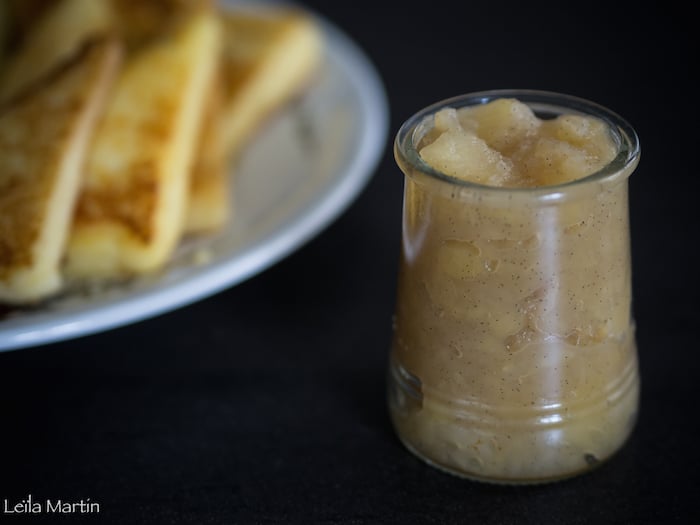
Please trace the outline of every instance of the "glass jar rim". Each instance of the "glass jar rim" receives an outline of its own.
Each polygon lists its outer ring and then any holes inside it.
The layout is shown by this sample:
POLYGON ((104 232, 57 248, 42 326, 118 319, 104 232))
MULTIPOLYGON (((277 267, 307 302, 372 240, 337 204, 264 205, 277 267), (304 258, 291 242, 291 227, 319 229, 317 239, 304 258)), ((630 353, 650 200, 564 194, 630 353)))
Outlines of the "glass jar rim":
POLYGON ((640 154, 640 143, 636 131, 628 121, 608 108, 592 101, 572 95, 552 91, 525 89, 499 89, 468 93, 441 100, 423 108, 407 119, 401 126, 395 137, 394 146, 395 158, 401 167, 408 166, 413 171, 428 175, 451 186, 498 194, 523 194, 546 201, 563 201, 571 190, 595 182, 603 182, 629 177, 638 163, 640 154), (618 144, 618 151, 616 156, 602 168, 582 178, 554 185, 531 187, 502 187, 485 185, 451 176, 436 169, 423 160, 416 147, 421 137, 416 140, 416 134, 422 124, 431 116, 441 109, 451 107, 458 109, 462 107, 480 105, 502 98, 514 98, 526 104, 536 113, 558 110, 558 114, 565 113, 596 117, 608 125, 618 144))

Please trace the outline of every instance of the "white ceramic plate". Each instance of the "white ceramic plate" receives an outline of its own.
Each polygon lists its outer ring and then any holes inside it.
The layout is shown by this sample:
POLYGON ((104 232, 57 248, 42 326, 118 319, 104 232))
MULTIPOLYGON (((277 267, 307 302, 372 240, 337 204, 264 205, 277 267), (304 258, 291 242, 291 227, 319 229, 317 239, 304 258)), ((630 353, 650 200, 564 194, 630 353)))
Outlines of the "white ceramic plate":
POLYGON ((92 291, 70 291, 38 307, 0 312, 0 351, 24 348, 82 336, 121 326, 181 307, 235 285, 277 263, 319 233, 334 220, 354 201, 371 177, 385 148, 388 131, 388 106, 382 82, 373 66, 361 49, 339 29, 323 18, 319 18, 327 40, 325 63, 318 79, 302 99, 287 107, 261 130, 236 166, 233 196, 235 211, 230 225, 218 235, 183 243, 168 267, 158 275, 92 291))

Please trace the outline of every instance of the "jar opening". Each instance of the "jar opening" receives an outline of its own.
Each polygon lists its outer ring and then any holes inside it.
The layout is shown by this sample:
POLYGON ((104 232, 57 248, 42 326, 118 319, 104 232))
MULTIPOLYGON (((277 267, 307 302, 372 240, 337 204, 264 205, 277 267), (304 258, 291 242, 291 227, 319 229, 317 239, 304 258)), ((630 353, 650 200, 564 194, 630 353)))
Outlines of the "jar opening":
POLYGON ((512 195, 523 194, 547 201, 557 201, 563 199, 574 189, 595 182, 611 182, 629 177, 637 165, 640 153, 639 139, 633 127, 622 117, 605 107, 591 101, 570 95, 546 91, 510 89, 485 91, 461 95, 440 101, 424 108, 406 120, 397 133, 394 145, 396 159, 405 173, 412 176, 425 175, 452 186, 487 193, 507 194, 512 195), (617 147, 617 153, 613 159, 600 169, 582 178, 553 185, 522 187, 491 186, 461 179, 445 173, 428 164, 419 154, 418 149, 424 137, 434 126, 433 116, 440 110, 448 107, 457 109, 489 103, 500 98, 514 98, 530 107, 537 117, 544 120, 567 114, 595 117, 606 124, 617 147))

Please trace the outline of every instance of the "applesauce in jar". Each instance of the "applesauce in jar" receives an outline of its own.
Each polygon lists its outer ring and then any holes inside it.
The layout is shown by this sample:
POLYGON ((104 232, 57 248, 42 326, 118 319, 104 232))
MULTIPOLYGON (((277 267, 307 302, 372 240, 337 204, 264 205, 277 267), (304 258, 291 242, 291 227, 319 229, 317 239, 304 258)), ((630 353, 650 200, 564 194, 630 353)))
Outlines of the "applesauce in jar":
POLYGON ((609 458, 622 446, 633 429, 638 408, 639 379, 631 303, 631 270, 628 209, 628 179, 639 160, 639 143, 633 128, 618 115, 592 102, 561 94, 523 90, 476 93, 444 101, 417 113, 404 124, 396 137, 395 156, 405 176, 402 248, 390 365, 388 399, 392 422, 402 442, 420 458, 448 472, 473 479, 501 483, 534 483, 561 479, 587 471, 609 458))

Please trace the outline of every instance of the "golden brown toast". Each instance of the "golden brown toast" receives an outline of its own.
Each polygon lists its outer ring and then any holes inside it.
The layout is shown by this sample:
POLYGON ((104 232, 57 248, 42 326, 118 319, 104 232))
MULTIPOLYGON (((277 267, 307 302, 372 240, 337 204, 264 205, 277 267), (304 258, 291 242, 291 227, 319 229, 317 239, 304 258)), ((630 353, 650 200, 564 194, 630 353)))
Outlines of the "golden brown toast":
POLYGON ((83 185, 76 208, 66 256, 65 272, 72 278, 112 278, 145 273, 161 268, 168 260, 182 233, 190 180, 206 97, 210 91, 219 61, 222 32, 219 18, 213 9, 199 10, 168 34, 131 55, 118 79, 92 143, 87 160, 83 185))
POLYGON ((11 104, 0 108, 0 301, 14 303, 38 301, 57 291, 61 285, 60 262, 71 223, 74 205, 80 186, 80 175, 91 135, 119 64, 120 46, 114 40, 102 40, 89 45, 64 67, 43 80, 39 89, 28 90, 11 104))
POLYGON ((213 0, 0 0, 0 66, 2 66, 2 42, 8 47, 21 47, 21 52, 12 54, 5 70, 0 76, 5 77, 4 87, 0 94, 0 100, 7 100, 77 51, 86 41, 99 35, 112 34, 122 39, 127 50, 134 49, 159 36, 171 23, 197 9, 213 6, 213 0))
POLYGON ((114 17, 108 0, 61 0, 41 11, 41 16, 27 28, 27 33, 19 44, 19 48, 8 57, 0 74, 0 103, 8 101, 76 53, 88 40, 107 33, 113 26, 114 17))
POLYGON ((228 156, 223 143, 221 129, 223 123, 220 117, 224 102, 224 87, 219 73, 209 93, 204 111, 204 123, 198 141, 196 159, 192 169, 184 229, 183 234, 199 234, 219 229, 229 218, 231 213, 230 190, 231 179, 228 167, 228 156))
MULTIPOLYGON (((258 9, 217 9, 214 0, 12 0, 21 36, 0 73, 0 104, 23 99, 25 92, 50 89, 42 84, 45 73, 59 66, 87 40, 106 33, 119 38, 128 54, 86 153, 84 179, 76 203, 62 270, 73 279, 122 277, 152 271, 164 266, 183 233, 196 234, 220 228, 231 217, 231 161, 269 115, 302 91, 323 57, 319 27, 305 13, 282 7, 262 7, 258 9), (41 16, 32 15, 31 4, 41 16)), ((0 194, 0 221, 7 222, 0 194)), ((58 185, 52 191, 57 195, 69 191, 58 185)))
POLYGON ((196 11, 215 9, 215 0, 106 0, 111 3, 115 16, 115 24, 128 49, 136 49, 151 42, 165 31, 169 30, 171 25, 179 23, 182 18, 189 16, 196 11))
POLYGON ((227 172, 226 161, 233 159, 269 115, 288 102, 303 89, 319 66, 322 58, 322 38, 317 24, 305 13, 287 8, 262 7, 252 10, 236 9, 222 12, 225 35, 221 70, 223 87, 221 106, 209 122, 202 144, 207 145, 202 154, 206 158, 195 167, 190 195, 190 202, 185 230, 188 234, 206 230, 214 230, 222 226, 232 213, 229 195, 232 175, 227 172))
POLYGON ((224 12, 222 16, 226 35, 231 35, 225 39, 223 63, 223 69, 226 102, 223 115, 224 121, 224 144, 228 152, 237 152, 269 114, 300 92, 306 85, 322 60, 322 37, 319 26, 308 14, 289 8, 262 8, 224 12))

